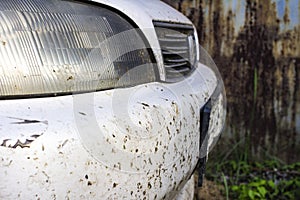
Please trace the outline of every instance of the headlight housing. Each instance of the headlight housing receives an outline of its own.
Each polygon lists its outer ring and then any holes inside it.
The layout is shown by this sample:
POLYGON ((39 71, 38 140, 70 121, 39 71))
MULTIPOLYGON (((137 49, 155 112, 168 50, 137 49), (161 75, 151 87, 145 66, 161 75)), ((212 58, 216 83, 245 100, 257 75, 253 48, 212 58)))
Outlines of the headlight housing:
POLYGON ((21 96, 37 96, 52 95, 100 90, 117 87, 129 86, 149 82, 156 80, 156 70, 153 64, 155 62, 151 53, 146 47, 144 39, 134 26, 117 13, 98 6, 70 1, 46 0, 48 1, 32 0, 24 1, 19 0, 15 1, 0 1, 0 8, 0 81, 0 98, 7 98, 21 96))

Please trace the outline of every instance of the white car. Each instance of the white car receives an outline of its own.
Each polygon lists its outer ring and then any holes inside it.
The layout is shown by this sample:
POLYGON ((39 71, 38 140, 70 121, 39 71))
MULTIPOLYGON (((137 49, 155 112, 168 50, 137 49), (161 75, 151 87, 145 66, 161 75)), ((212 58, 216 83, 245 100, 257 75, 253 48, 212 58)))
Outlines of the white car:
POLYGON ((194 194, 186 189, 192 185, 194 180, 190 179, 196 168, 200 169, 200 179, 203 172, 207 154, 217 140, 225 121, 225 95, 222 80, 214 63, 198 44, 197 34, 192 23, 180 13, 160 1, 126 0, 100 0, 88 1, 58 0, 1 0, 0 6, 0 199, 179 199, 192 198, 194 194))

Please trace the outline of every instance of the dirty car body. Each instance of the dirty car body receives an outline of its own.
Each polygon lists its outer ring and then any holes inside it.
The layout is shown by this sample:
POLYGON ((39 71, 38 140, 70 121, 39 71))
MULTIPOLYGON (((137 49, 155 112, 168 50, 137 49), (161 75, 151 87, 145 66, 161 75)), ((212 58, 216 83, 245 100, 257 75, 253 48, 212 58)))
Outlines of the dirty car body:
POLYGON ((107 0, 85 1, 33 0, 23 1, 19 0, 11 1, 0 1, 0 130, 0 199, 7 199, 70 199, 170 199, 178 196, 190 178, 200 160, 205 157, 219 135, 223 126, 225 114, 224 105, 225 99, 222 82, 213 64, 205 59, 201 62, 201 50, 197 42, 197 34, 191 22, 181 14, 160 1, 113 1, 107 0), (204 113, 210 113, 203 126, 204 113))

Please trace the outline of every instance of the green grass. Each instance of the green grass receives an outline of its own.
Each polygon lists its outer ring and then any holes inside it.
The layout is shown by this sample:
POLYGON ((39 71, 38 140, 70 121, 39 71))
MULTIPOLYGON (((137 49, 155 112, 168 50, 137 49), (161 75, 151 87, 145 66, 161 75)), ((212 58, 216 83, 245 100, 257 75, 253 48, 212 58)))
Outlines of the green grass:
MULTIPOLYGON (((224 185, 225 190, 224 195, 228 199, 247 199, 251 200, 258 199, 298 199, 300 196, 300 162, 287 165, 278 160, 267 160, 259 162, 255 161, 246 161, 242 159, 234 159, 229 156, 226 160, 219 162, 216 159, 208 161, 208 164, 206 174, 207 179, 212 180, 224 185)), ((237 152, 237 149, 233 150, 237 152)))

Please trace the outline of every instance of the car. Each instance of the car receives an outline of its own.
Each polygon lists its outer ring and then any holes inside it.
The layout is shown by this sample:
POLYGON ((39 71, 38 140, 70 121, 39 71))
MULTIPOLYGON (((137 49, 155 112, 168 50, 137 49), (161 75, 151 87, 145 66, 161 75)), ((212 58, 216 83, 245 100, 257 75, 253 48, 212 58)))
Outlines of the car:
POLYGON ((180 199, 193 198, 194 172, 198 170, 201 184, 208 152, 215 144, 223 128, 226 114, 226 96, 221 76, 213 61, 199 44, 196 30, 191 21, 174 9, 159 0, 144 1, 140 0, 95 0, 91 1, 55 0, 1 0, 0 5, 0 163, 0 199, 180 199))

